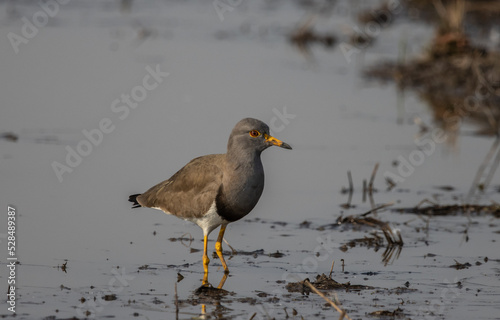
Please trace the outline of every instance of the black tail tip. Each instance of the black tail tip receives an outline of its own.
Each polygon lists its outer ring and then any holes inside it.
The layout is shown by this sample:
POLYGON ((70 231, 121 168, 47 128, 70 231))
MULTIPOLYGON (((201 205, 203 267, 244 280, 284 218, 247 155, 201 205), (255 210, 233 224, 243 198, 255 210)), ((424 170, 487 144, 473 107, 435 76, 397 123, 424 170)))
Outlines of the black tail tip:
POLYGON ((139 194, 132 194, 134 195, 130 195, 128 201, 133 203, 132 208, 137 208, 142 206, 138 203, 137 198, 137 197, 141 195, 139 194))

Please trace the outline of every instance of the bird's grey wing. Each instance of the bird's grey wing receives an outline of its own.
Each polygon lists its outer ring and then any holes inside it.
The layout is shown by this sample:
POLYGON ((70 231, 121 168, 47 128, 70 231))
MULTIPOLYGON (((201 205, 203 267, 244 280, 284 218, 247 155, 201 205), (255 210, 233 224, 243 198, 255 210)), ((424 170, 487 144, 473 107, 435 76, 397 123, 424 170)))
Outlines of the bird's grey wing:
POLYGON ((137 201, 144 207, 156 208, 185 219, 198 218, 207 212, 212 204, 222 183, 222 171, 221 167, 224 155, 209 155, 194 159, 177 172, 171 178, 160 183, 151 188, 146 192, 137 197, 137 201))

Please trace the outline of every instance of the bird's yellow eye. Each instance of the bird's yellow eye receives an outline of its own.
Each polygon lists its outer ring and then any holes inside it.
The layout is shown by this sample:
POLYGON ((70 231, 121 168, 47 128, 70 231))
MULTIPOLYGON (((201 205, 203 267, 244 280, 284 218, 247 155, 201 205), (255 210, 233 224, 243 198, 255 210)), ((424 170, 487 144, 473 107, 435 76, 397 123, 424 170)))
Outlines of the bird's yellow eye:
POLYGON ((261 134, 260 132, 256 130, 253 130, 249 132, 250 136, 255 138, 256 137, 260 136, 261 134))

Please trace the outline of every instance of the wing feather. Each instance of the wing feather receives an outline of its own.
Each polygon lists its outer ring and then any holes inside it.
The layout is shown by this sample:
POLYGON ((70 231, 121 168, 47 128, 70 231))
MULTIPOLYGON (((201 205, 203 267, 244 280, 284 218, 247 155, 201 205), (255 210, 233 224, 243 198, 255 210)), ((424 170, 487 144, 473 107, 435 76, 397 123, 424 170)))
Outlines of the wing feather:
POLYGON ((154 186, 144 193, 137 197, 137 200, 142 206, 147 207, 159 208, 165 212, 186 219, 199 218, 207 212, 215 199, 218 191, 222 183, 222 166, 224 162, 224 154, 201 156, 192 160, 170 178, 154 186))

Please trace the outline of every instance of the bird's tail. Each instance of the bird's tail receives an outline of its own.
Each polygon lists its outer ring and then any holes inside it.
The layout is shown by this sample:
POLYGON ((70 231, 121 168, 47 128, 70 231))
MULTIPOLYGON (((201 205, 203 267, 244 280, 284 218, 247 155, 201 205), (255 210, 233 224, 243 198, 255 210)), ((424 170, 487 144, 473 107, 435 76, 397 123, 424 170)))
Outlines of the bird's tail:
POLYGON ((137 197, 141 195, 139 194, 132 194, 134 195, 130 195, 128 201, 133 203, 132 208, 137 208, 142 206, 138 203, 137 198, 137 197))

